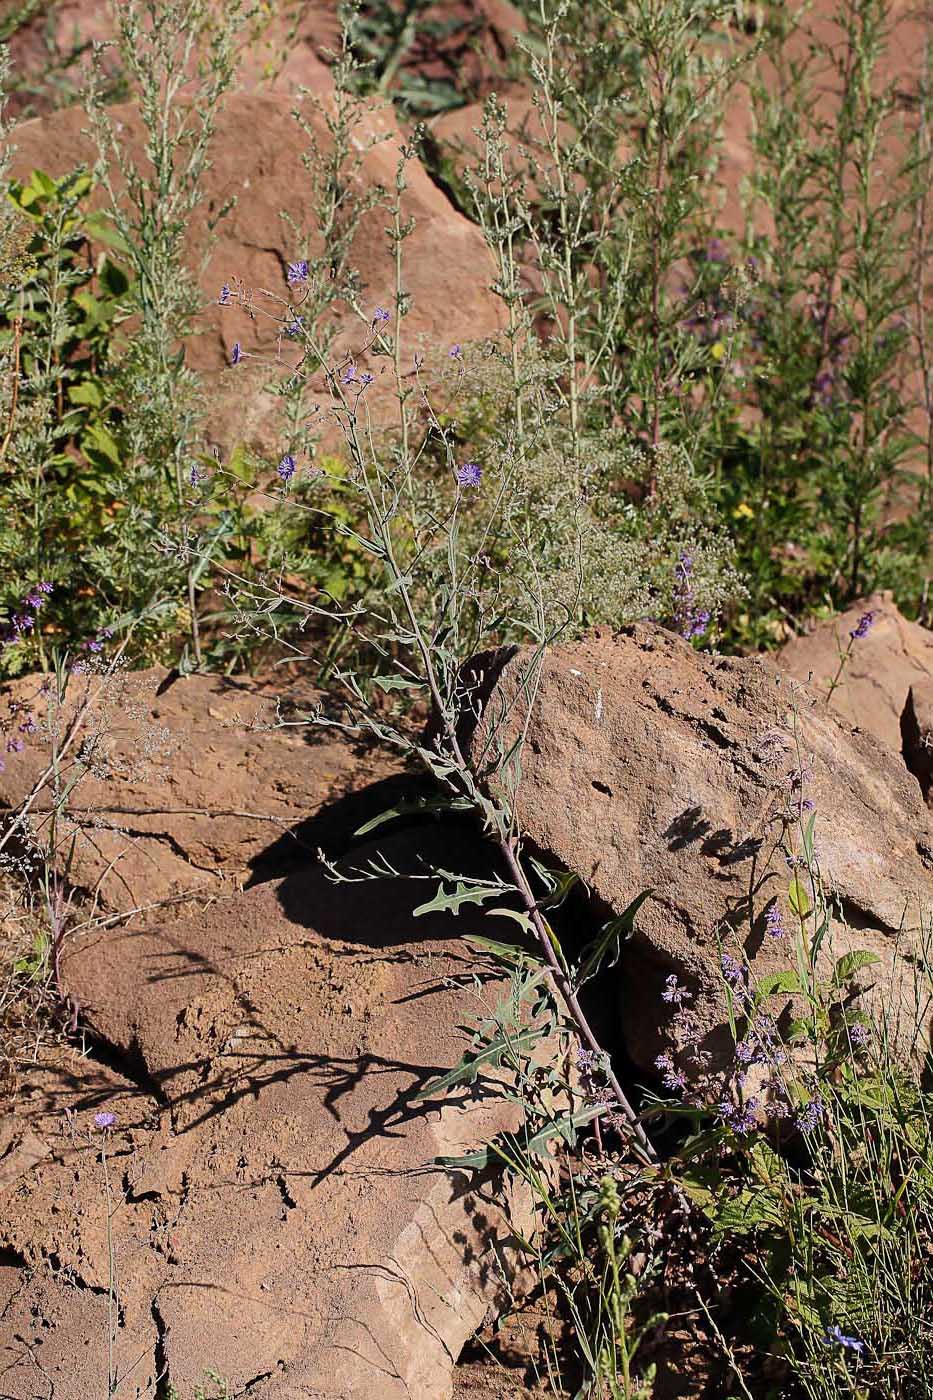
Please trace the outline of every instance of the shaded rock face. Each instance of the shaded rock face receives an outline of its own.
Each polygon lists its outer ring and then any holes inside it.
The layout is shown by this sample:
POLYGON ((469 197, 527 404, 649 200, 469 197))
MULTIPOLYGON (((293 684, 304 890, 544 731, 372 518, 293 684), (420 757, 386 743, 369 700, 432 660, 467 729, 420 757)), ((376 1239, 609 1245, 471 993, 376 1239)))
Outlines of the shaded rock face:
POLYGON ((933 680, 910 686, 900 722, 903 758, 908 769, 918 781, 924 801, 930 805, 933 788, 933 680))
POLYGON ((644 889, 654 892, 637 917, 635 937, 622 948, 623 1030, 633 1060, 648 1069, 662 1047, 669 1010, 661 1001, 665 978, 674 972, 689 988, 709 1049, 725 1048, 724 1011, 719 969, 720 949, 747 952, 755 977, 794 965, 790 940, 768 937, 765 914, 775 904, 790 928, 788 855, 797 851, 794 816, 802 799, 814 803, 820 871, 837 913, 822 961, 865 947, 883 960, 865 975, 893 1016, 905 1047, 915 1041, 911 974, 897 954, 907 952, 933 901, 933 827, 916 783, 897 756, 826 709, 808 688, 769 672, 758 660, 705 657, 663 629, 640 625, 615 636, 600 633, 547 654, 537 679, 536 700, 528 718, 530 652, 521 650, 503 667, 471 743, 471 753, 497 788, 496 759, 529 723, 514 804, 519 826, 533 845, 584 879, 601 908, 617 915, 644 889))
MULTIPOLYGON (((411 916, 425 889, 418 881, 336 886, 317 868, 218 901, 199 916, 151 929, 102 932, 74 943, 64 966, 65 983, 107 1051, 36 1073, 25 1097, 30 1133, 21 1168, 0 1181, 0 1246, 21 1258, 22 1268, 0 1272, 5 1308, 0 1328, 3 1394, 17 1400, 35 1395, 37 1354, 60 1400, 83 1400, 106 1391, 108 1261, 106 1184, 95 1111, 117 1114, 106 1138, 119 1318, 115 1361, 144 1392, 155 1380, 191 1396, 209 1366, 227 1378, 231 1393, 278 1400, 300 1396, 355 1400, 450 1396, 452 1364, 469 1334, 500 1299, 516 1255, 493 1190, 434 1167, 436 1155, 461 1153, 516 1123, 494 1086, 415 1101, 424 1086, 463 1052, 464 986, 473 987, 473 959, 461 939, 472 920, 411 916)), ((378 847, 402 870, 415 870, 419 858, 443 862, 446 844, 439 836, 402 834, 378 847)), ((516 1199, 513 1218, 527 1226, 527 1205, 516 1199)))
MULTIPOLYGON (((278 723, 313 709, 317 696, 309 687, 294 686, 277 695, 253 684, 200 674, 172 680, 165 668, 115 675, 85 725, 80 780, 74 788, 59 829, 59 863, 73 885, 94 895, 105 911, 123 912, 186 894, 214 894, 283 870, 299 861, 312 862, 324 836, 314 827, 316 814, 352 789, 398 774, 398 764, 386 755, 299 724, 278 723)), ((15 808, 29 793, 48 762, 50 744, 40 731, 20 754, 10 756, 0 778, 0 807, 15 808)), ((37 694, 41 680, 28 676, 4 688, 3 697, 28 704, 41 725, 47 705, 37 694)), ((54 723, 60 734, 88 691, 76 676, 69 682, 69 701, 54 723)), ((40 838, 51 798, 45 793, 33 809, 40 838)), ((92 692, 100 682, 87 681, 92 692)))
POLYGON ((933 632, 906 619, 893 603, 891 592, 880 592, 858 602, 844 612, 788 643, 774 657, 781 670, 801 681, 807 682, 825 698, 851 634, 863 613, 872 612, 875 621, 867 635, 855 641, 838 687, 834 691, 828 705, 847 723, 869 732, 895 752, 902 751, 901 719, 911 687, 920 689, 933 683, 933 632))
MULTIPOLYGON (((317 229, 309 180, 301 163, 309 141, 291 112, 296 103, 325 150, 332 144, 324 116, 309 103, 283 94, 230 94, 218 119, 202 202, 189 221, 188 266, 200 270, 204 254, 210 249, 200 280, 206 307, 187 345, 188 363, 203 375, 208 394, 207 438, 226 452, 240 441, 273 456, 280 428, 281 401, 261 388, 269 380, 270 368, 243 360, 235 369, 229 365, 233 344, 239 340, 245 352, 275 357, 274 327, 262 316, 253 321, 236 307, 216 304, 221 286, 238 276, 250 288, 265 288, 285 297, 288 261, 322 252, 324 239, 317 229), (218 226, 212 243, 207 222, 234 196, 237 204, 218 226), (310 230, 306 244, 297 249, 291 228, 281 217, 286 208, 297 227, 310 230)), ((403 327, 409 351, 495 335, 505 323, 503 307, 489 289, 494 267, 480 230, 455 210, 418 161, 408 164, 402 219, 415 219, 415 229, 405 244, 405 286, 413 301, 403 327)), ((23 124, 17 130, 13 174, 20 178, 38 165, 56 177, 83 161, 94 163, 95 147, 81 132, 88 122, 83 110, 71 108, 23 124)), ((361 195, 394 188, 403 135, 390 108, 369 109, 355 135, 361 165, 351 181, 361 195)), ((385 235, 386 213, 375 210, 362 221, 349 260, 363 275, 362 306, 391 306, 395 295, 394 253, 385 235)), ((133 103, 109 109, 130 157, 145 169, 143 128, 133 103)), ((367 363, 358 355, 357 363, 377 376, 367 395, 371 406, 386 409, 395 391, 384 356, 367 363)), ((357 318, 343 307, 337 318, 337 355, 357 351, 367 337, 357 318)), ((282 351, 284 366, 298 359, 298 348, 290 343, 282 351)), ((321 403, 330 402, 320 382, 321 403)))

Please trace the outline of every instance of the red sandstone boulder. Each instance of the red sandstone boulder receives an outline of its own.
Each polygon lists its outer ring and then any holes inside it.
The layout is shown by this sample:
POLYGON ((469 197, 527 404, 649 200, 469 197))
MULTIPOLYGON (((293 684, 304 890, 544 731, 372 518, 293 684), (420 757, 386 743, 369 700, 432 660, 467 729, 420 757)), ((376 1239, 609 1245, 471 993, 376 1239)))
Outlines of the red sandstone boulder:
MULTIPOLYGON (((528 1200, 517 1196, 506 1224, 500 1191, 435 1166, 437 1155, 458 1155, 515 1126, 515 1111, 489 1078, 467 1090, 415 1097, 464 1052, 464 981, 473 989, 474 957, 462 938, 482 917, 412 916, 424 890, 417 881, 335 886, 319 867, 223 899, 195 917, 143 931, 128 927, 77 939, 66 957, 63 977, 107 1053, 36 1072, 23 1094, 23 1115, 38 1146, 0 1186, 0 1247, 23 1262, 1 1272, 0 1371, 9 1400, 33 1400, 39 1359, 58 1400, 82 1400, 107 1392, 108 1290, 114 1288, 117 1365, 133 1372, 127 1395, 169 1388, 190 1397, 213 1367, 236 1393, 262 1400, 374 1400, 450 1397, 453 1363, 472 1330, 504 1300, 518 1257, 511 1228, 530 1228, 528 1200), (106 1133, 92 1121, 99 1110, 116 1115, 106 1133)), ((420 857, 445 863, 445 841, 406 833, 378 847, 398 869, 414 870, 420 857)), ((477 1014, 504 989, 494 976, 476 999, 477 1014)))
POLYGON ((892 601, 892 594, 883 591, 860 601, 840 615, 820 623, 809 632, 787 643, 774 657, 778 667, 797 679, 809 683, 846 722, 867 731, 898 753, 902 748, 901 719, 911 687, 921 690, 933 681, 933 632, 904 618, 892 601), (867 634, 854 641, 838 685, 829 698, 829 689, 860 618, 870 611, 874 620, 867 634))
MULTIPOLYGON (((309 731, 300 725, 279 725, 279 719, 310 711, 318 697, 310 688, 292 685, 279 694, 254 683, 201 674, 173 680, 164 668, 117 674, 104 685, 102 698, 93 708, 63 770, 66 782, 78 778, 58 819, 57 861, 73 886, 92 894, 106 912, 125 911, 188 894, 202 897, 230 891, 253 876, 272 849, 273 870, 301 859, 314 861, 316 847, 300 831, 325 805, 353 789, 398 772, 398 764, 384 754, 355 745, 333 731, 309 731)), ((51 746, 44 727, 51 724, 60 736, 87 693, 96 694, 100 681, 73 676, 62 711, 47 712, 47 702, 37 697, 38 677, 26 677, 4 688, 5 701, 26 702, 40 727, 21 753, 9 755, 0 778, 0 808, 17 808, 48 764, 51 746)), ((41 844, 46 840, 52 796, 46 789, 35 802, 32 819, 41 844)))
POLYGON ((880 959, 865 980, 890 1017, 905 1054, 927 1030, 912 1023, 912 975, 902 956, 915 950, 916 931, 933 906, 933 823, 915 781, 896 754, 846 723, 804 686, 770 672, 756 659, 715 658, 699 653, 669 631, 640 625, 614 636, 599 633, 546 654, 534 687, 528 685, 533 654, 524 648, 505 661, 469 748, 494 791, 503 787, 495 766, 527 725, 514 809, 519 827, 533 846, 584 880, 600 909, 618 916, 645 889, 654 892, 638 913, 635 936, 622 946, 621 971, 624 1035, 634 1061, 648 1069, 665 1042, 664 980, 673 973, 688 987, 709 1049, 726 1045, 719 949, 747 954, 755 978, 793 966, 790 941, 767 936, 766 913, 773 905, 792 928, 787 855, 800 854, 794 814, 802 798, 814 804, 820 872, 835 915, 818 967, 850 951, 866 949, 880 959))

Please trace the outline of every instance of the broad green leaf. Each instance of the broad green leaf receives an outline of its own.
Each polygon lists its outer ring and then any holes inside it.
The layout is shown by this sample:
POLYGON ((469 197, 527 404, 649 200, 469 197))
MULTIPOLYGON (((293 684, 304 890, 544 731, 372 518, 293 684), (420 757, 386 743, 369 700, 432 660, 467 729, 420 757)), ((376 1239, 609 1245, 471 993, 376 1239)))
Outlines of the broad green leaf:
POLYGON ((98 421, 89 425, 82 442, 82 450, 86 451, 89 449, 103 457, 114 465, 119 465, 121 460, 120 450, 116 441, 104 425, 98 421))
POLYGON ((838 986, 845 983, 859 971, 869 966, 878 964, 882 961, 879 956, 866 950, 855 950, 839 958, 836 963, 833 974, 833 983, 838 986))
POLYGON ((84 380, 77 384, 70 386, 67 391, 67 396, 70 402, 97 408, 101 407, 103 403, 103 395, 99 384, 92 380, 84 380))
POLYGON ((788 890, 788 896, 791 907, 800 919, 806 918, 810 914, 812 907, 809 894, 804 884, 798 877, 794 876, 790 883, 788 890))
POLYGON ((799 994, 802 990, 798 974, 791 969, 780 972, 765 975, 758 979, 755 987, 756 999, 762 1000, 779 992, 787 994, 799 994))

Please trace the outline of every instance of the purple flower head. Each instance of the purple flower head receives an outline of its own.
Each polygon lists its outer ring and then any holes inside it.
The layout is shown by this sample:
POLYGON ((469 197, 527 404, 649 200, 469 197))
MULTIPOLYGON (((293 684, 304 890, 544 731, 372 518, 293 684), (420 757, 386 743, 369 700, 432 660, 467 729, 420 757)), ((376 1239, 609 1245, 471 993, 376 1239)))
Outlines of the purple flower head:
POLYGON ((773 939, 781 939, 787 936, 781 912, 778 906, 775 902, 769 908, 765 917, 766 935, 773 939))
POLYGON ((84 648, 94 654, 99 654, 103 649, 102 643, 96 639, 92 639, 83 643, 84 648))
POLYGON ((814 1096, 796 1115, 796 1124, 801 1133, 808 1134, 814 1131, 822 1120, 824 1112, 822 1101, 818 1096, 814 1096))
POLYGON ((357 381, 357 374, 355 366, 351 363, 346 368, 341 376, 341 383, 345 386, 349 386, 357 381))
POLYGON ((19 725, 20 732, 29 735, 31 735, 37 732, 37 726, 33 715, 29 714, 19 725))
POLYGON ((25 600, 25 604, 37 612, 42 606, 44 602, 43 596, 37 593, 30 593, 25 600))
POLYGON ((379 307, 375 310, 373 318, 373 323, 386 323, 390 318, 390 312, 384 308, 379 307))
POLYGON ((6 744, 6 753, 19 753, 23 751, 25 746, 22 738, 15 736, 8 738, 6 744))
POLYGON ((724 978, 729 982, 734 984, 741 980, 743 973, 743 968, 739 961, 733 956, 729 954, 723 954, 721 957, 721 968, 724 978))
POLYGON ((850 631, 850 637, 854 640, 858 640, 862 639, 867 635, 874 623, 875 615, 873 611, 868 611, 860 617, 855 628, 850 631))
POLYGON ((289 284, 299 284, 307 282, 309 274, 308 262, 305 260, 299 260, 288 264, 287 273, 287 280, 289 284))
POLYGON ((687 988, 680 985, 676 974, 671 974, 666 979, 665 989, 662 993, 662 1000, 679 1006, 685 1001, 690 999, 691 995, 687 988))
POLYGON ((243 357, 240 341, 234 343, 231 354, 231 364, 235 366, 240 362, 243 357))
POLYGON ((41 581, 35 586, 38 592, 48 595, 53 591, 53 584, 47 581, 41 581))
POLYGON ((747 1037, 736 1044, 735 1051, 735 1057, 738 1062, 744 1065, 751 1064, 757 1057, 757 1044, 751 1039, 747 1037))
POLYGON ((228 305, 231 299, 230 288, 228 284, 224 284, 221 289, 218 300, 220 305, 228 305))
POLYGON ((722 1100, 717 1106, 717 1115, 723 1123, 736 1133, 744 1135, 756 1130, 759 1125, 755 1112, 758 1106, 758 1099, 751 1098, 743 1107, 738 1107, 727 1100, 722 1100))
POLYGON ((448 353, 450 358, 458 359, 462 358, 462 346, 458 343, 452 346, 448 353))
POLYGON ((474 488, 480 485, 482 477, 482 469, 476 462, 468 462, 458 468, 456 474, 457 483, 460 487, 469 488, 474 488))
POLYGON ((860 1357, 864 1354, 866 1344, 862 1340, 843 1334, 839 1325, 837 1324, 829 1328, 827 1332, 820 1340, 826 1345, 837 1345, 853 1351, 860 1357))
POLYGON ((206 474, 197 463, 193 463, 190 470, 189 477, 189 481, 192 488, 198 488, 207 478, 206 474))
POLYGON ((296 337, 303 331, 303 318, 298 316, 293 315, 286 325, 285 330, 286 334, 291 337, 296 337))
POLYGON ((366 387, 374 381, 373 373, 365 372, 360 375, 359 380, 361 386, 366 387))
POLYGON ((296 465, 294 457, 290 454, 286 453, 281 459, 277 467, 277 473, 283 482, 287 482, 295 475, 296 465))
POLYGON ((855 1024, 849 1028, 849 1037, 852 1045, 863 1049, 869 1046, 871 1037, 868 1028, 862 1024, 855 1024))
POLYGON ((691 640, 694 638, 702 636, 706 631, 711 620, 711 614, 705 610, 701 610, 688 620, 684 634, 685 640, 691 640))
POLYGON ((99 1111, 94 1116, 94 1120, 95 1126, 101 1129, 106 1129, 112 1127, 116 1122, 116 1117, 115 1113, 108 1111, 99 1111))
POLYGON ((693 556, 684 550, 680 555, 676 569, 676 583, 674 591, 674 613, 673 624, 678 632, 688 641, 703 635, 707 629, 711 620, 710 611, 697 609, 692 580, 694 564, 693 556))

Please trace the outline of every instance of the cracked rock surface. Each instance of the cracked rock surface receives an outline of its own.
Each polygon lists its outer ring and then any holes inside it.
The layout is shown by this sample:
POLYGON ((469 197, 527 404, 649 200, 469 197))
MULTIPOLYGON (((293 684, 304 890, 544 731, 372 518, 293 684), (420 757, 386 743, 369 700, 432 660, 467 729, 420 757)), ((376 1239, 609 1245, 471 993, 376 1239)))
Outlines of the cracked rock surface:
MULTIPOLYGON (((263 873, 279 873, 292 862, 313 860, 319 841, 312 828, 316 813, 354 788, 392 777, 399 767, 386 755, 287 721, 314 708, 318 696, 301 685, 277 692, 217 676, 197 675, 174 679, 164 668, 115 675, 86 725, 79 752, 82 775, 64 814, 58 845, 72 884, 94 895, 104 910, 122 912, 191 893, 222 893, 263 873)), ((48 745, 42 734, 0 772, 0 807, 17 807, 47 764, 48 745)), ((4 698, 24 704, 43 725, 49 708, 39 694, 40 678, 27 677, 4 688, 4 698)), ((69 684, 69 702, 54 722, 61 733, 84 696, 99 680, 73 677, 69 684)), ((34 810, 40 824, 49 799, 43 796, 34 810)))
POLYGON ((788 856, 799 855, 799 804, 813 802, 819 868, 836 912, 819 967, 852 950, 867 949, 881 960, 862 974, 866 991, 888 1011, 905 1052, 928 1033, 914 1018, 913 974, 902 956, 915 948, 920 914, 933 904, 933 826, 918 785, 897 753, 849 724, 807 687, 767 669, 757 659, 712 658, 660 628, 640 624, 615 636, 601 633, 549 652, 536 676, 528 649, 505 659, 471 740, 471 753, 497 787, 496 756, 507 752, 528 717, 528 695, 535 692, 515 806, 518 824, 539 850, 585 881, 601 911, 618 917, 643 890, 654 891, 637 915, 635 936, 622 945, 620 973, 624 1035, 636 1064, 648 1069, 663 1048, 671 1009, 661 1002, 666 977, 674 973, 691 991, 707 1050, 724 1052, 728 1041, 719 969, 720 949, 745 952, 756 977, 793 966, 793 947, 766 934, 766 912, 774 904, 790 928, 788 856))
MULTIPOLYGON (((74 942, 64 967, 65 983, 84 1008, 94 1040, 89 1054, 34 1071, 22 1100, 19 1169, 0 1176, 0 1393, 12 1400, 83 1400, 105 1392, 111 1335, 120 1395, 193 1392, 211 1366, 228 1379, 231 1394, 274 1400, 296 1397, 385 1398, 450 1396, 452 1367, 465 1340, 499 1299, 514 1258, 509 1231, 489 1188, 435 1167, 436 1156, 461 1153, 516 1123, 495 1083, 418 1100, 427 1082, 456 1062, 466 1045, 459 1024, 502 989, 474 981, 475 959, 462 940, 471 918, 412 917, 425 889, 417 880, 335 886, 316 866, 220 899, 196 916, 155 926, 104 931, 74 942), (93 1125, 100 1110, 117 1115, 106 1133, 93 1125)), ((378 849, 398 868, 415 870, 422 859, 450 862, 449 838, 431 830, 383 840, 378 849)), ((461 847, 457 856, 468 864, 479 855, 461 847)))

